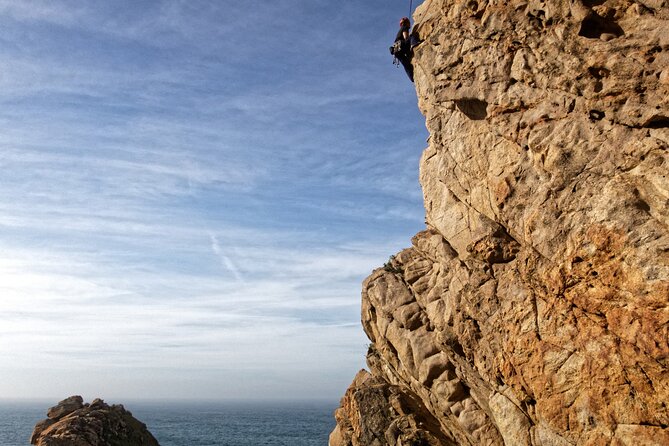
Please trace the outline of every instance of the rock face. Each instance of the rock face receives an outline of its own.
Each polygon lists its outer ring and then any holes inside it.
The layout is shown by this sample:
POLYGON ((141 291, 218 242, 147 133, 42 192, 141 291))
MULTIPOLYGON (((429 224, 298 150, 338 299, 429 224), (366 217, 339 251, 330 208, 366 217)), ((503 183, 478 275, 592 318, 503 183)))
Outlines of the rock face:
MULTIPOLYGON (((367 357, 372 376, 364 380, 387 394, 413 401, 416 412, 397 412, 388 396, 387 422, 376 422, 378 401, 364 406, 366 388, 358 375, 337 412, 338 427, 331 437, 330 446, 434 444, 532 446, 593 445, 669 445, 669 160, 669 1, 571 0, 474 1, 426 0, 415 13, 416 28, 423 41, 415 50, 414 65, 419 104, 431 135, 419 167, 428 228, 414 237, 412 245, 364 281, 362 297, 362 324, 372 343, 367 357), (386 427, 399 417, 437 421, 422 426, 430 440, 405 441, 386 427), (364 434, 370 424, 381 426, 373 440, 364 434)), ((421 431, 409 423, 401 435, 421 431)))
POLYGON ((43 446, 160 446, 157 441, 146 428, 144 424, 137 420, 121 405, 114 405, 110 406, 99 399, 95 399, 91 404, 84 404, 81 396, 73 396, 64 400, 48 410, 47 414, 48 418, 36 424, 30 441, 32 445, 43 446))
POLYGON ((362 369, 357 375, 342 401, 342 406, 335 413, 337 426, 330 436, 330 444, 377 445, 392 444, 421 445, 428 446, 449 445, 454 443, 440 433, 438 421, 424 406, 418 397, 397 386, 390 385, 385 380, 371 375, 362 369))

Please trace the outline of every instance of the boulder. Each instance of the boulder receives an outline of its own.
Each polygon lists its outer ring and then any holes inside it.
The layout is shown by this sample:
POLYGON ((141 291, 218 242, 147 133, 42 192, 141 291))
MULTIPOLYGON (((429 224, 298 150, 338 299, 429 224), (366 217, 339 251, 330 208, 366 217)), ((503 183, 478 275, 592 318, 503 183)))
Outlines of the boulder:
POLYGON ((52 420, 57 420, 83 407, 83 400, 81 396, 73 396, 61 401, 55 406, 48 409, 47 413, 47 417, 52 420))

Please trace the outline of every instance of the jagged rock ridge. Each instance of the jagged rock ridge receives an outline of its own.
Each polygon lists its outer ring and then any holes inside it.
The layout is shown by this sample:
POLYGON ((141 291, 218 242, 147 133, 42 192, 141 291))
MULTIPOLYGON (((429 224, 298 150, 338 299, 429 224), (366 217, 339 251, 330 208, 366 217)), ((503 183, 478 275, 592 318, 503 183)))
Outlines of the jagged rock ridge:
POLYGON ((159 446, 158 442, 147 429, 145 425, 136 419, 121 405, 109 405, 100 399, 96 399, 85 405, 81 396, 72 396, 62 401, 48 410, 46 419, 38 423, 35 427, 30 441, 32 445, 43 446, 159 446))
POLYGON ((367 357, 373 378, 354 381, 337 413, 338 427, 331 437, 331 446, 432 444, 483 445, 669 445, 669 96, 669 4, 665 1, 477 1, 425 0, 414 16, 422 42, 415 50, 414 65, 419 104, 431 136, 419 166, 428 228, 413 238, 413 245, 365 280, 362 296, 362 324, 372 343, 367 357), (414 415, 388 405, 386 422, 369 423, 366 407, 349 402, 364 399, 367 384, 392 386, 392 394, 416 403, 414 415), (427 433, 414 440, 407 417, 438 421, 418 426, 427 433), (387 429, 394 422, 407 426, 404 430, 387 429))

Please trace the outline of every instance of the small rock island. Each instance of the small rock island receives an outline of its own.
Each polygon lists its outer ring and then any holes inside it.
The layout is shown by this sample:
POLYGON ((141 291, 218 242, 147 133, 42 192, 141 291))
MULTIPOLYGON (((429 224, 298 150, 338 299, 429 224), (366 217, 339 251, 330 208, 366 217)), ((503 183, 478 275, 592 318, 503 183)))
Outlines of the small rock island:
POLYGON ((30 440, 32 445, 41 446, 159 446, 158 442, 147 429, 146 425, 135 418, 121 405, 109 405, 100 399, 93 400, 90 404, 84 403, 82 396, 71 396, 48 409, 47 418, 37 423, 30 440))

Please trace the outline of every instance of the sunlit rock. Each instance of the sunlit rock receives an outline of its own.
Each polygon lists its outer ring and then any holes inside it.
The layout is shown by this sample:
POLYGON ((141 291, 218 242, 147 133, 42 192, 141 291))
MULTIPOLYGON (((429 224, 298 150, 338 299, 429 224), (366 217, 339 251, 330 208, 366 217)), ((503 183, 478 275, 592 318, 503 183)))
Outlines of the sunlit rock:
MULTIPOLYGON (((669 114, 669 3, 665 1, 472 1, 426 0, 415 13, 416 28, 423 42, 415 49, 414 66, 419 105, 431 136, 419 166, 428 228, 413 238, 413 247, 401 252, 364 282, 362 296, 362 324, 372 343, 367 358, 374 382, 417 400, 414 416, 437 420, 437 426, 422 427, 443 444, 473 445, 669 445, 669 114)), ((339 433, 354 431, 372 414, 365 405, 347 406, 344 398, 346 417, 337 416, 339 433)), ((342 434, 331 445, 398 444, 398 437, 373 443, 351 442, 342 434)))
POLYGON ((160 446, 156 440, 147 429, 145 425, 136 419, 121 405, 109 405, 100 399, 96 399, 89 404, 84 404, 81 396, 73 396, 62 401, 48 410, 47 419, 37 423, 31 436, 30 443, 37 446, 160 446))

